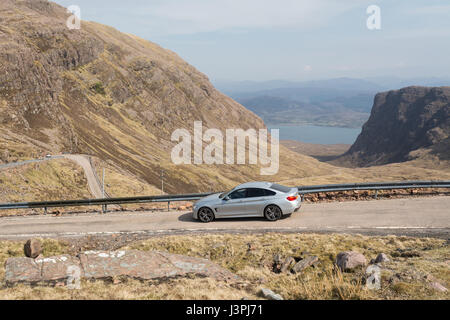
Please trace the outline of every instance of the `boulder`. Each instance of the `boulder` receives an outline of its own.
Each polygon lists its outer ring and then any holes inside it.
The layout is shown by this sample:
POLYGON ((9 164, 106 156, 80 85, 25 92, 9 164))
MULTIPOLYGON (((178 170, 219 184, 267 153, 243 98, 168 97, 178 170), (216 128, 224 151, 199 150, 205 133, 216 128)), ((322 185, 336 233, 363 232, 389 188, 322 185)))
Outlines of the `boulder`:
POLYGON ((283 297, 282 299, 281 295, 275 293, 271 290, 270 289, 262 288, 260 292, 263 297, 269 300, 283 300, 283 297))
POLYGON ((141 280, 164 279, 175 277, 197 276, 214 278, 218 280, 231 281, 240 280, 236 275, 208 260, 156 251, 123 250, 110 252, 104 251, 87 251, 75 257, 67 255, 36 259, 28 258, 9 258, 6 262, 5 282, 9 284, 23 283, 54 282, 63 282, 76 274, 77 277, 89 279, 112 279, 123 276, 141 280))
POLYGON ((378 254, 378 255, 374 261, 375 263, 379 263, 388 262, 390 261, 389 257, 384 253, 382 253, 378 254))
POLYGON ((33 258, 37 258, 42 252, 42 248, 41 243, 39 239, 30 239, 25 243, 24 248, 24 253, 26 257, 33 258))
POLYGON ((365 257, 365 256, 358 252, 352 251, 348 251, 346 252, 342 252, 337 255, 335 263, 342 271, 346 271, 353 270, 353 269, 367 265, 367 261, 365 257))
POLYGON ((305 269, 311 266, 315 266, 319 261, 318 257, 316 256, 310 256, 303 259, 296 263, 292 269, 292 272, 295 273, 299 273, 303 271, 305 269))
POLYGON ((430 285, 431 288, 439 292, 447 292, 448 290, 448 289, 438 282, 431 282, 430 285))

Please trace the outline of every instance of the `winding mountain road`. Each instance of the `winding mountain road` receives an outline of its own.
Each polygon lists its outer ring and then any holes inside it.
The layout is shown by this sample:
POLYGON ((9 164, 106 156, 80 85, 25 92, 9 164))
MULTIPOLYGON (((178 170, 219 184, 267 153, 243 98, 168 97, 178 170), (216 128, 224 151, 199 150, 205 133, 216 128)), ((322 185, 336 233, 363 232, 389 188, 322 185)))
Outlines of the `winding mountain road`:
POLYGON ((69 155, 64 155, 64 158, 68 159, 76 163, 81 166, 85 173, 88 182, 88 186, 91 193, 95 198, 103 198, 102 187, 99 181, 92 165, 90 161, 88 156, 82 155, 75 155, 71 154, 69 155))
POLYGON ((172 212, 112 213, 104 215, 93 214, 64 215, 59 217, 49 216, 0 217, 0 239, 18 239, 30 237, 78 237, 88 235, 107 235, 124 233, 149 235, 180 234, 192 234, 210 232, 229 232, 233 233, 250 232, 320 232, 355 233, 385 235, 387 234, 436 237, 449 239, 450 231, 450 197, 440 196, 433 197, 347 202, 341 202, 310 204, 304 204, 299 212, 295 213, 290 217, 276 222, 269 222, 262 219, 242 219, 218 220, 208 224, 204 224, 193 220, 191 212, 172 212))
POLYGON ((88 185, 89 190, 94 198, 103 198, 102 187, 100 182, 90 161, 89 160, 89 156, 85 155, 77 154, 66 154, 61 156, 49 156, 44 158, 3 164, 0 164, 0 169, 7 169, 21 166, 33 163, 48 161, 56 159, 60 159, 64 158, 72 161, 81 166, 84 171, 85 175, 87 179, 88 185))

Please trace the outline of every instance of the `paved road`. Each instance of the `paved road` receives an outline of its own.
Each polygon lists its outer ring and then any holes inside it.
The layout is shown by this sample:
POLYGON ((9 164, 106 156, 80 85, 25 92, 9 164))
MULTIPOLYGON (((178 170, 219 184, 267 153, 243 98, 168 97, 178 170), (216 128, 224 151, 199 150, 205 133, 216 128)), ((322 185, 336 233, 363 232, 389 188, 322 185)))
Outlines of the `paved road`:
POLYGON ((59 159, 64 158, 61 156, 50 156, 52 157, 47 157, 39 159, 29 160, 28 160, 17 162, 8 163, 4 164, 0 164, 0 170, 3 169, 11 168, 25 165, 33 163, 35 163, 52 160, 55 159, 59 159))
POLYGON ((95 172, 89 160, 88 156, 80 155, 64 155, 64 158, 71 160, 75 162, 80 166, 81 166, 85 173, 88 182, 88 186, 91 193, 95 198, 103 198, 102 191, 102 187, 99 182, 95 172))
POLYGON ((0 164, 0 170, 15 167, 26 165, 31 163, 35 163, 57 159, 65 158, 73 161, 83 168, 85 173, 88 183, 89 190, 94 198, 102 198, 102 187, 100 183, 90 162, 88 156, 82 155, 64 155, 62 156, 56 156, 46 157, 41 159, 29 160, 11 163, 5 164, 0 164))
POLYGON ((0 239, 11 239, 24 238, 32 236, 49 237, 75 237, 89 234, 138 233, 145 233, 151 235, 187 233, 218 232, 251 232, 270 231, 305 232, 340 232, 353 233, 434 236, 448 239, 450 232, 450 197, 430 197, 426 198, 403 199, 333 203, 304 204, 301 210, 290 217, 276 222, 269 222, 262 219, 243 219, 221 220, 208 224, 193 221, 189 212, 127 213, 114 213, 103 215, 82 214, 57 217, 49 216, 37 216, 0 218, 0 239))

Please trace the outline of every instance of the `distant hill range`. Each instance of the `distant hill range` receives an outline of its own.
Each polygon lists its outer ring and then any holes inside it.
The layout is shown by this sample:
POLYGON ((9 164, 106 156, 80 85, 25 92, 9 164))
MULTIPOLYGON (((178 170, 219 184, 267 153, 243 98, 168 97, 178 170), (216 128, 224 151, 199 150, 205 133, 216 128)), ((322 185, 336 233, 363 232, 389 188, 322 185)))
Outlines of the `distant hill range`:
POLYGON ((405 87, 412 84, 417 85, 435 86, 440 85, 450 85, 450 79, 440 78, 432 78, 402 79, 391 77, 380 77, 365 79, 343 78, 301 82, 277 80, 261 82, 250 81, 232 82, 215 82, 218 88, 261 117, 269 125, 296 125, 307 124, 329 126, 352 127, 352 128, 361 127, 369 118, 374 96, 378 92, 405 87))
POLYGON ((375 96, 375 101, 370 117, 356 141, 345 155, 338 160, 342 163, 348 163, 360 166, 368 166, 407 161, 419 158, 436 157, 441 160, 450 160, 450 87, 423 87, 413 86, 397 90, 380 93, 375 96))

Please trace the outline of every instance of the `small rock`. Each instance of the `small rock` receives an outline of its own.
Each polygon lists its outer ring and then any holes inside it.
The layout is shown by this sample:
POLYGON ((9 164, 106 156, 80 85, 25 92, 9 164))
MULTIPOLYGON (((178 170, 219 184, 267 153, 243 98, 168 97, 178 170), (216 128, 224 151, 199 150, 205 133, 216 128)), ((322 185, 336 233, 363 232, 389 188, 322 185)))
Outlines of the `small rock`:
POLYGON ((247 250, 250 251, 254 251, 256 248, 255 244, 251 243, 247 243, 247 250))
POLYGON ((442 292, 447 292, 448 290, 448 289, 438 282, 431 282, 429 286, 437 291, 442 292))
POLYGON ((282 263, 282 259, 280 254, 275 254, 273 258, 274 264, 280 264, 282 263))
POLYGON ((310 256, 296 263, 292 269, 292 272, 296 273, 300 273, 301 272, 308 267, 316 265, 319 261, 318 257, 316 256, 310 256))
POLYGON ((285 259, 281 266, 281 270, 280 268, 281 273, 284 273, 289 271, 291 267, 291 266, 295 264, 295 259, 293 257, 289 257, 285 259))
POLYGON ((355 268, 367 265, 367 261, 365 257, 365 256, 360 253, 353 251, 348 251, 346 252, 342 252, 337 255, 336 260, 335 262, 338 267, 343 271, 355 269, 355 268))
POLYGON ((375 263, 378 263, 389 262, 390 260, 386 254, 385 253, 382 253, 378 254, 378 255, 375 260, 375 263))
POLYGON ((264 298, 271 300, 283 300, 283 297, 282 299, 281 295, 275 293, 271 290, 270 289, 262 288, 260 292, 264 298))
POLYGON ((429 274, 426 274, 424 277, 425 280, 432 282, 436 281, 436 279, 433 275, 429 274))
POLYGON ((276 273, 279 273, 281 271, 282 259, 281 255, 279 254, 275 254, 273 257, 272 271, 276 273))
POLYGON ((24 252, 25 256, 31 258, 35 259, 36 258, 42 253, 42 249, 40 240, 36 239, 30 239, 25 243, 24 248, 24 252))

